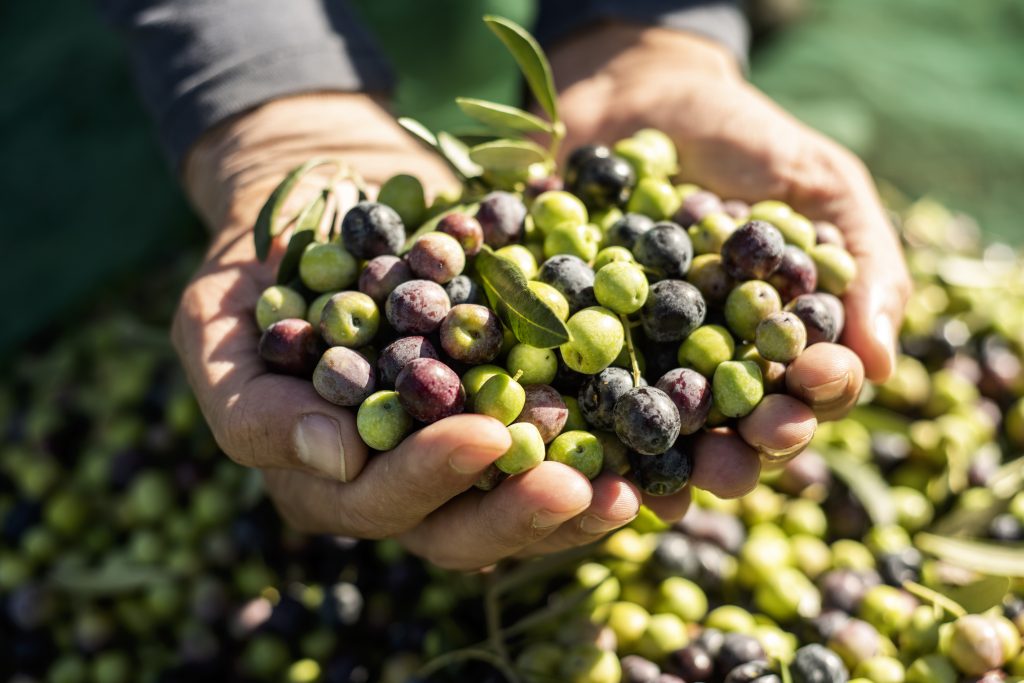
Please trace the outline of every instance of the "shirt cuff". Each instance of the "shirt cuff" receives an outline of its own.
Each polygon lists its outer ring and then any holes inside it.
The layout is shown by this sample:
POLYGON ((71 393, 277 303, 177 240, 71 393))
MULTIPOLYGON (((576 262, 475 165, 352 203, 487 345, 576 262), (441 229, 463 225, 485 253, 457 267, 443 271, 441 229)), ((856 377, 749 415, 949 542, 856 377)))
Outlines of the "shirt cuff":
POLYGON ((104 14, 126 34, 132 64, 142 98, 156 121, 162 145, 176 168, 202 133, 230 117, 279 97, 316 91, 378 91, 392 89, 395 80, 387 61, 346 3, 338 0, 289 0, 284 4, 266 0, 103 0, 104 14))
POLYGON ((591 24, 603 21, 619 20, 691 32, 715 40, 727 48, 746 69, 750 37, 749 25, 737 1, 720 0, 541 0, 536 32, 538 40, 543 44, 548 45, 567 37, 572 33, 591 24))

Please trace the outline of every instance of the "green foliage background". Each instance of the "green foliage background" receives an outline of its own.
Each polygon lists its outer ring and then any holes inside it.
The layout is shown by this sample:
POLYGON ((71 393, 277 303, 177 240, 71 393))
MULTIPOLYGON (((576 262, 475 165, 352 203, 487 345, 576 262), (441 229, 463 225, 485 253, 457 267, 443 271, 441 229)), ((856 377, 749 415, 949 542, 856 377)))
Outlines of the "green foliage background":
MULTIPOLYGON (((149 268, 180 252, 195 256, 203 241, 203 231, 188 209, 154 142, 152 129, 133 92, 130 75, 116 36, 103 26, 90 5, 69 0, 52 0, 41 14, 39 4, 22 0, 0 5, 0 181, 1 286, 8 304, 0 335, 0 350, 59 331, 61 318, 97 304, 98 292, 128 291, 149 268)), ((1024 83, 1024 4, 1017 0, 807 0, 805 16, 797 25, 759 40, 753 55, 751 79, 796 115, 855 149, 879 177, 912 197, 929 194, 978 218, 987 233, 1020 243, 1020 188, 1024 187, 1024 83)), ((356 5, 380 35, 382 45, 403 76, 396 93, 396 109, 434 126, 457 128, 464 120, 451 102, 456 94, 513 102, 521 92, 512 63, 478 18, 492 11, 529 25, 535 8, 531 0, 458 0, 377 2, 358 0, 356 5)))

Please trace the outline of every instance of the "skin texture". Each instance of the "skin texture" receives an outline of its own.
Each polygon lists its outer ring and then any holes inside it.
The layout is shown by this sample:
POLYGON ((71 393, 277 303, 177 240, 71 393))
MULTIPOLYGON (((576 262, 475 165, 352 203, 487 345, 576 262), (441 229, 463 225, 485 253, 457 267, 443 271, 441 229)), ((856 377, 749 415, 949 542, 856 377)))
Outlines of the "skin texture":
MULTIPOLYGON (((396 537, 410 550, 445 568, 476 569, 513 555, 535 555, 589 542, 635 518, 641 499, 666 521, 679 520, 690 502, 689 488, 669 497, 646 499, 624 478, 605 472, 590 482, 569 467, 549 461, 504 482, 488 494, 469 488, 510 445, 508 431, 496 419, 462 414, 431 425, 370 460, 356 433, 354 413, 321 400, 307 380, 268 373, 258 354, 253 302, 270 285, 288 233, 275 243, 267 263, 256 261, 250 229, 267 195, 290 169, 316 155, 341 155, 374 185, 401 171, 423 178, 428 195, 454 181, 442 162, 427 153, 398 127, 377 98, 361 94, 314 93, 277 100, 239 115, 209 132, 193 147, 184 165, 184 184, 191 201, 213 233, 206 258, 183 293, 171 335, 205 417, 224 452, 239 464, 263 469, 268 490, 285 519, 297 530, 373 538, 396 537)), ((619 139, 646 125, 668 131, 679 147, 681 173, 726 197, 756 201, 772 195, 786 200, 812 220, 828 220, 838 225, 858 263, 858 276, 844 300, 849 313, 844 342, 857 352, 824 342, 811 347, 786 370, 789 387, 819 415, 839 416, 852 405, 865 373, 874 380, 886 379, 895 361, 894 340, 909 285, 899 248, 865 170, 849 153, 803 127, 740 79, 738 68, 725 51, 700 38, 664 30, 606 23, 573 37, 550 52, 569 134, 566 151, 590 139, 619 139)), ((734 432, 723 428, 697 437, 692 484, 729 498, 752 490, 761 466, 756 452, 734 432)), ((292 216, 317 188, 303 181, 282 215, 292 216)))

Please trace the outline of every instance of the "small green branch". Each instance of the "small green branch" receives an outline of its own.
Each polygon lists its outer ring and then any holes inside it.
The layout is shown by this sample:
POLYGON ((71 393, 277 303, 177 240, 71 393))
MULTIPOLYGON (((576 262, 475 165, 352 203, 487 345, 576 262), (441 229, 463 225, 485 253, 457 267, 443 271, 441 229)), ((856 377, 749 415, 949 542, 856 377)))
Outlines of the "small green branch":
POLYGON ((630 359, 634 387, 640 387, 642 378, 632 337, 631 326, 629 319, 625 314, 619 314, 624 330, 627 349, 630 359))
POLYGON ((967 610, 957 602, 950 598, 921 584, 911 581, 907 581, 903 583, 904 589, 916 596, 933 604, 934 606, 941 607, 954 616, 959 618, 968 614, 967 610))

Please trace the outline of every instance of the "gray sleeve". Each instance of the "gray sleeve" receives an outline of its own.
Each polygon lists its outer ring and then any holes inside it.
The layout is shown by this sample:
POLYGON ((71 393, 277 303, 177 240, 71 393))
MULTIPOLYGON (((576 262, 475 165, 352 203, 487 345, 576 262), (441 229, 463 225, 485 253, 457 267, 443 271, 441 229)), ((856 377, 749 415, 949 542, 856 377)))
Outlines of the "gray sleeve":
POLYGON ((375 91, 389 89, 394 84, 390 66, 344 0, 100 0, 100 8, 106 19, 124 34, 141 96, 156 121, 163 146, 177 167, 190 147, 204 131, 231 116, 278 97, 312 91, 375 91))
POLYGON ((537 28, 537 38, 544 44, 550 44, 589 24, 610 20, 620 20, 669 28, 696 33, 717 41, 727 47, 745 66, 749 44, 749 27, 737 1, 721 0, 541 0, 537 28))

